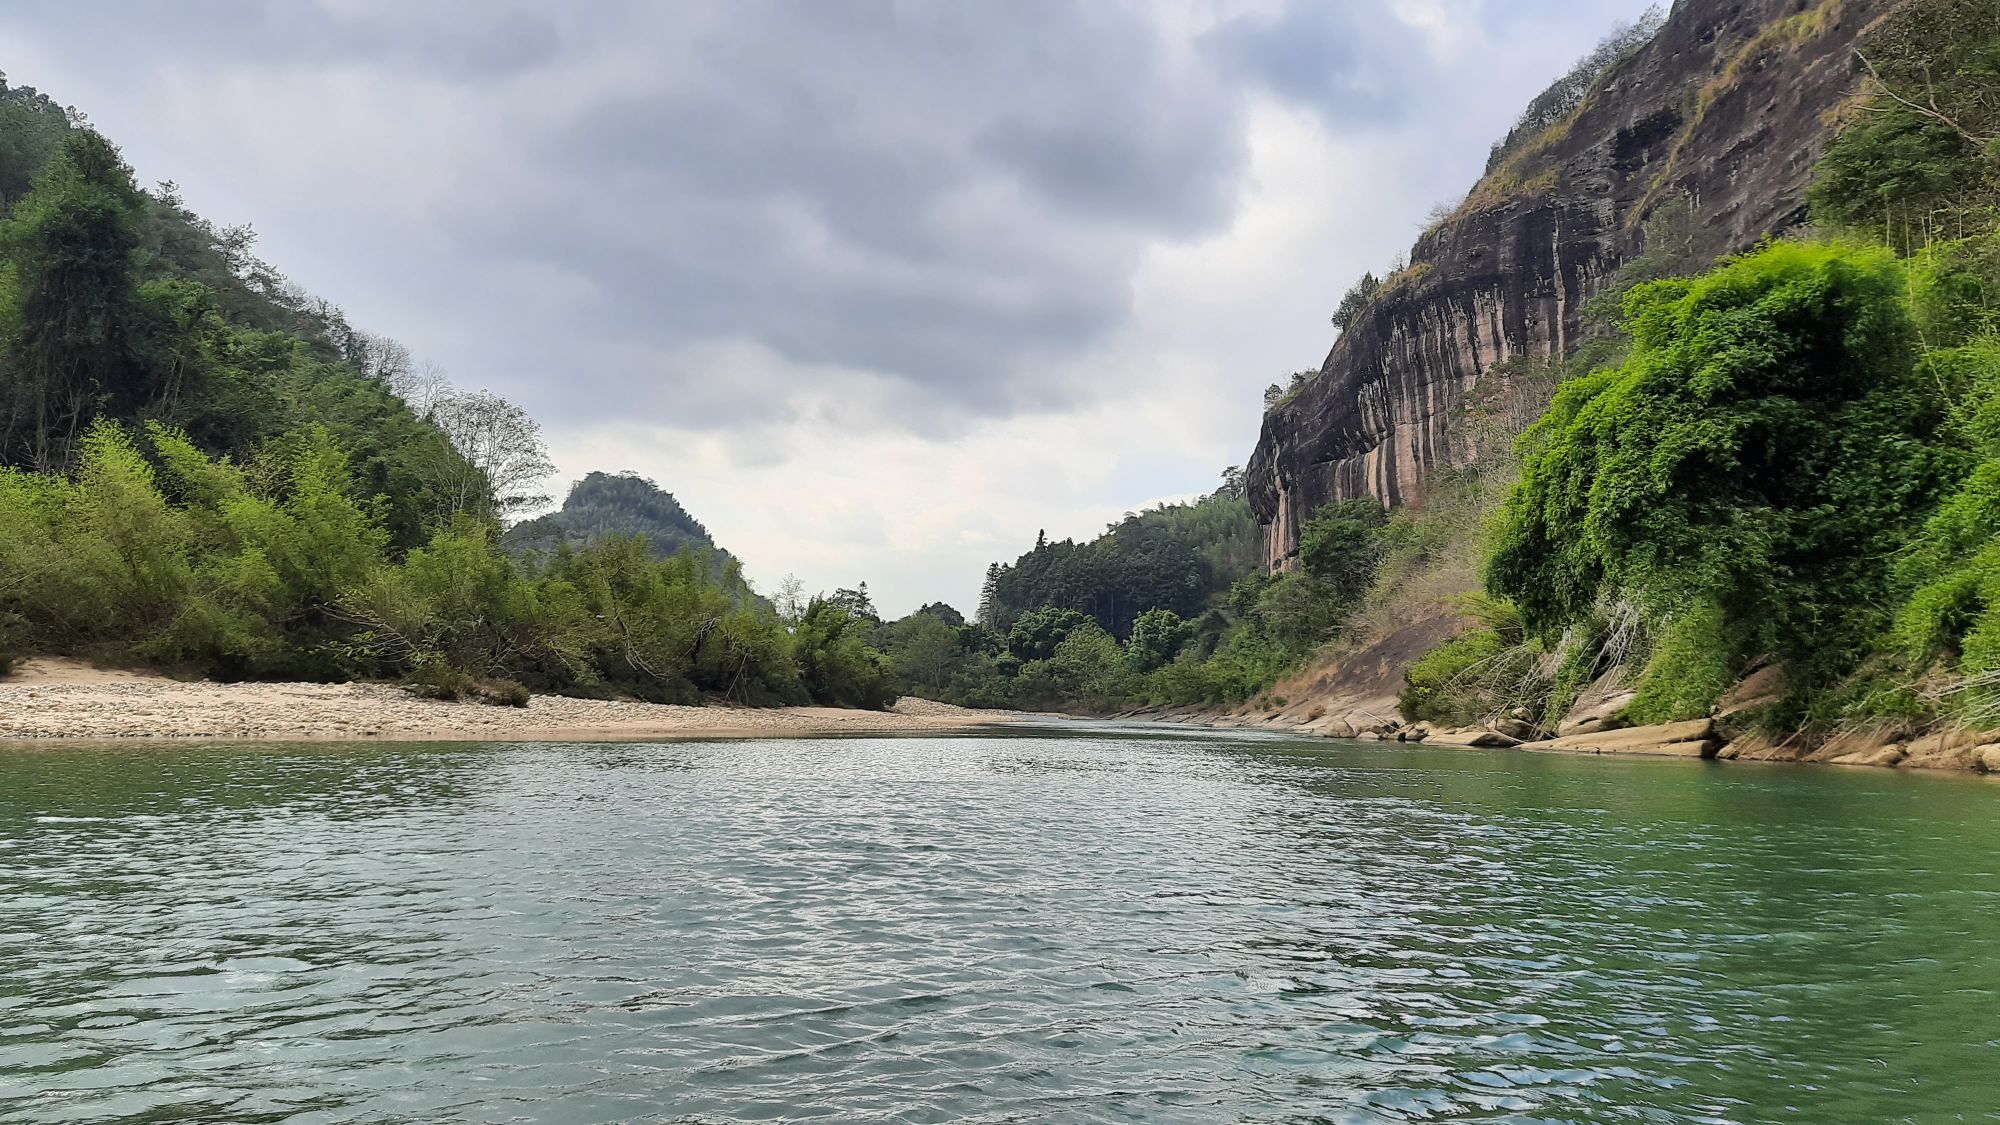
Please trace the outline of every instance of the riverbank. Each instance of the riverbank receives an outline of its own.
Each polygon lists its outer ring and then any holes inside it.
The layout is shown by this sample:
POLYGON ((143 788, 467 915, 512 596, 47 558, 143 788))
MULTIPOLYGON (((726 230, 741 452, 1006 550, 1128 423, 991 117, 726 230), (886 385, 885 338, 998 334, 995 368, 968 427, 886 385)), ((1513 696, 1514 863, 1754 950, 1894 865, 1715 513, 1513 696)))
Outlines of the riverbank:
POLYGON ((1328 712, 1321 703, 1304 710, 1289 708, 1259 710, 1248 706, 1224 713, 1193 708, 1141 708, 1115 716, 1124 720, 1176 722, 1222 729, 1253 729, 1351 741, 1392 742, 1448 749, 1518 751, 1596 755, 1695 758, 1710 760, 1972 772, 2000 776, 2000 733, 1957 728, 1912 728, 1889 724, 1854 729, 1828 737, 1778 737, 1752 730, 1730 736, 1727 723, 1704 719, 1650 726, 1583 725, 1596 727, 1553 735, 1527 730, 1521 720, 1505 720, 1490 727, 1439 728, 1427 723, 1408 723, 1375 709, 1328 712))
POLYGON ((390 684, 355 684, 183 682, 141 673, 99 669, 75 661, 42 658, 27 661, 0 685, 0 741, 90 741, 228 739, 287 740, 460 740, 483 741, 597 740, 697 737, 789 737, 846 734, 893 734, 959 730, 1021 718, 1015 713, 973 710, 908 698, 886 713, 824 707, 764 708, 670 705, 537 695, 524 707, 428 701, 390 684))

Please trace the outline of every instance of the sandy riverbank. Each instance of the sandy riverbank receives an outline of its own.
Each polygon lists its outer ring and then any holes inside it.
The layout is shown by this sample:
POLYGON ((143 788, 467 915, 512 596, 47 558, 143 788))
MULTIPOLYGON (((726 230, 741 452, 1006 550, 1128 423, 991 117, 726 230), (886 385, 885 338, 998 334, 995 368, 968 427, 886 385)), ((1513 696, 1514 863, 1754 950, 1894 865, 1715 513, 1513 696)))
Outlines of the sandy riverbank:
POLYGON ((680 706, 536 696, 526 708, 422 700, 397 687, 377 684, 187 683, 144 674, 96 669, 74 661, 42 658, 24 662, 14 675, 0 681, 0 741, 62 740, 67 741, 222 739, 293 740, 454 740, 637 739, 683 737, 768 737, 949 731, 1019 718, 1012 713, 970 710, 922 700, 904 700, 890 713, 817 707, 766 709, 713 706, 680 706))

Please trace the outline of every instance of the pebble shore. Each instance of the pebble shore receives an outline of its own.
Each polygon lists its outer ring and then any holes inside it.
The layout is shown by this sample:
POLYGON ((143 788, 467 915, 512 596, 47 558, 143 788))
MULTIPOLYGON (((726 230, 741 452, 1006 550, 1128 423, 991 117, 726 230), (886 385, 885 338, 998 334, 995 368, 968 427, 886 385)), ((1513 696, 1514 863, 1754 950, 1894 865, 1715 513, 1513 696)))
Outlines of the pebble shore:
POLYGON ((829 734, 912 733, 958 729, 1011 719, 1008 713, 977 711, 908 698, 887 713, 818 707, 764 709, 720 706, 679 706, 536 695, 525 708, 423 700, 396 686, 373 684, 241 683, 182 682, 140 674, 98 670, 70 661, 42 659, 27 661, 15 675, 0 682, 0 741, 249 739, 270 740, 534 740, 555 738, 776 737, 829 734))

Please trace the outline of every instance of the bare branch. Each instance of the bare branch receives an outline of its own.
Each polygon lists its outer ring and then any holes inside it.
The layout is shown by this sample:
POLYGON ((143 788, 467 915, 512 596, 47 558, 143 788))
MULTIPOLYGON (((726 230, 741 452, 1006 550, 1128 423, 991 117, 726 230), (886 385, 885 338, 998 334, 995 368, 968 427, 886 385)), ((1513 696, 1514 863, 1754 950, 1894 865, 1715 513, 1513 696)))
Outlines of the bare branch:
POLYGON ((1979 135, 1966 128, 1944 113, 1936 104, 1935 93, 1926 72, 1927 104, 1921 103, 1897 93, 1883 77, 1873 62, 1857 48, 1854 53, 1867 70, 1877 92, 1909 110, 1949 128, 1975 147, 1983 149, 1993 143, 1995 137, 1979 135))

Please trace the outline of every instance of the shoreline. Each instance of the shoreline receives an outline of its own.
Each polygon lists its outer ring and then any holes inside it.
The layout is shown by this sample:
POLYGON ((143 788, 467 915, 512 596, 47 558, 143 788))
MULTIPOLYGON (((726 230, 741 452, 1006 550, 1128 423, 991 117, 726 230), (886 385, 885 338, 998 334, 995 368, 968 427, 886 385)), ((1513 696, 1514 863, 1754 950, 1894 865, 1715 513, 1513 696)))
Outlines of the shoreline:
POLYGON ((1118 719, 1175 722, 1222 730, 1253 730, 1343 742, 1455 751, 1518 752, 1631 758, 1672 758, 1718 763, 1818 766, 1977 775, 2000 780, 2000 734, 1953 727, 1908 731, 1887 725, 1850 731, 1814 742, 1753 732, 1727 738, 1712 718, 1647 726, 1608 726, 1585 732, 1522 741, 1486 728, 1437 729, 1430 724, 1386 720, 1375 710, 1303 720, 1283 710, 1222 712, 1188 708, 1153 707, 1122 712, 1118 719))
POLYGON ((972 710, 919 699, 904 699, 889 711, 875 712, 827 707, 756 708, 722 705, 691 706, 537 695, 524 707, 422 699, 395 685, 363 683, 331 684, 288 682, 185 682, 148 674, 100 669, 72 660, 36 657, 0 682, 0 744, 51 745, 216 742, 604 741, 709 738, 775 738, 958 732, 1023 719, 1018 712, 972 710))

